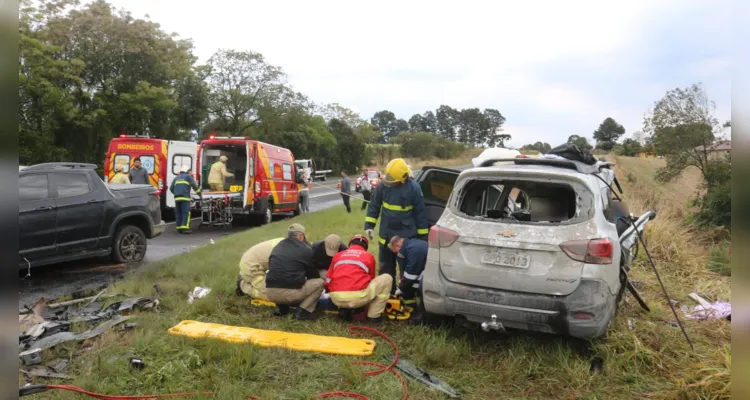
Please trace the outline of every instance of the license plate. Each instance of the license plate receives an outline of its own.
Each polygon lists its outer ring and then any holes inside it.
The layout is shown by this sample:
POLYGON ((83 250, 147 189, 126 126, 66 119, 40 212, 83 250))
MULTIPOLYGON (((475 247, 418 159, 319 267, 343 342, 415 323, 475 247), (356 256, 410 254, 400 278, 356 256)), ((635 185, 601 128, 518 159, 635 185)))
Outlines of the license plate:
POLYGON ((488 264, 510 267, 524 268, 528 268, 530 261, 530 256, 511 252, 495 251, 489 251, 484 254, 482 258, 482 262, 488 264))

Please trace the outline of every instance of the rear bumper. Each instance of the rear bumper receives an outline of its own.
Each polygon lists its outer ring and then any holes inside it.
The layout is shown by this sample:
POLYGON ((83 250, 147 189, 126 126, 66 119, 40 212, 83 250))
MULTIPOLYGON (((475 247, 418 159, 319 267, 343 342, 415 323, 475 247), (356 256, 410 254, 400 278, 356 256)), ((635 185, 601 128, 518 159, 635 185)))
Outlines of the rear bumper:
POLYGON ((155 224, 152 228, 152 230, 150 238, 153 238, 158 236, 162 234, 166 229, 166 223, 162 220, 157 224, 155 224))
POLYGON ((490 321, 493 314, 504 327, 531 331, 558 334, 584 339, 591 339, 603 336, 614 316, 616 305, 616 296, 612 295, 605 281, 582 279, 577 289, 567 296, 555 296, 489 289, 457 284, 446 280, 440 272, 436 262, 428 261, 423 283, 423 298, 426 311, 443 316, 462 316, 471 322, 480 323, 490 321), (590 320, 575 319, 572 314, 582 312, 592 315, 590 320))

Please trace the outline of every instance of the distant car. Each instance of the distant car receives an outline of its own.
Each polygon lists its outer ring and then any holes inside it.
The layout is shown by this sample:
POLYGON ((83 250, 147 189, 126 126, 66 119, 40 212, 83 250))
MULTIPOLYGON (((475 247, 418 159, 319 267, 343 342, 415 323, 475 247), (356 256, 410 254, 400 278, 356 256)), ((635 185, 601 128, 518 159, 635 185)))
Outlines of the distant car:
POLYGON ((96 164, 48 163, 25 167, 19 173, 19 269, 87 258, 110 256, 118 263, 139 262, 144 258, 147 248, 147 240, 162 234, 166 225, 161 219, 161 210, 158 190, 151 185, 105 184, 96 172, 96 164))
POLYGON ((371 169, 366 169, 363 174, 357 177, 355 185, 355 190, 360 193, 361 189, 361 181, 363 176, 366 175, 370 181, 373 191, 380 183, 381 179, 381 175, 380 171, 371 169))
MULTIPOLYGON (((505 165, 494 165, 493 160, 486 160, 477 167, 462 171, 439 167, 425 167, 416 178, 423 190, 429 226, 429 251, 422 284, 424 307, 429 314, 463 319, 482 325, 484 330, 509 328, 567 335, 579 338, 595 338, 603 336, 613 319, 633 257, 633 229, 619 218, 629 214, 624 204, 614 200, 607 185, 616 179, 613 171, 601 162, 594 166, 567 160, 551 160, 519 157, 505 165)), ((653 217, 647 213, 639 220, 641 224, 653 217)))

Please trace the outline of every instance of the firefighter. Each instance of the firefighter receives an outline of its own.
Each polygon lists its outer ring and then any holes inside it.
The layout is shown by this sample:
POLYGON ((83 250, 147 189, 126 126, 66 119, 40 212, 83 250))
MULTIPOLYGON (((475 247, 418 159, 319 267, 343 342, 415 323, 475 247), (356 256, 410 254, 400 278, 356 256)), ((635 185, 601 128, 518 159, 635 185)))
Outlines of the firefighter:
POLYGON ((110 183, 115 184, 130 184, 130 181, 127 174, 123 173, 123 166, 121 165, 116 165, 114 169, 116 173, 115 175, 110 182, 110 183))
POLYGON ((410 178, 411 172, 405 161, 400 157, 389 162, 385 169, 382 182, 374 191, 366 214, 364 228, 369 238, 373 239, 375 226, 380 216, 379 241, 379 274, 390 274, 394 281, 391 293, 395 292, 396 255, 388 248, 389 239, 396 236, 407 238, 416 238, 426 241, 429 231, 423 195, 421 188, 414 180, 410 178))
POLYGON ((367 315, 368 321, 377 323, 382 321, 382 315, 389 297, 392 284, 392 277, 386 273, 376 277, 375 272, 375 257, 367 251, 369 243, 367 238, 362 235, 356 235, 350 240, 348 249, 336 254, 332 260, 326 278, 326 287, 330 295, 331 301, 338 307, 344 309, 355 309, 368 306, 367 315))
POLYGON ((401 295, 404 305, 413 308, 410 319, 410 323, 421 323, 423 318, 422 314, 422 305, 417 303, 421 297, 421 282, 426 263, 428 248, 428 243, 422 240, 416 239, 408 239, 398 236, 394 236, 390 242, 390 250, 397 256, 399 267, 402 272, 402 277, 396 291, 396 295, 401 295))
POLYGON ((174 194, 175 200, 175 216, 176 228, 179 233, 190 234, 190 209, 191 199, 190 194, 191 188, 199 195, 202 202, 202 196, 200 188, 192 176, 189 175, 190 169, 190 165, 183 165, 180 169, 180 173, 172 182, 170 186, 170 191, 174 194))
POLYGON ((277 244, 285 238, 275 238, 254 245, 243 254, 239 266, 239 275, 237 283, 237 295, 241 296, 245 294, 255 299, 268 300, 265 293, 266 283, 265 285, 266 275, 269 265, 270 254, 277 244))
POLYGON ((234 174, 228 172, 226 168, 226 164, 228 160, 228 157, 222 155, 219 160, 213 164, 210 169, 208 180, 209 185, 212 191, 225 191, 225 179, 228 178, 234 177, 234 174))

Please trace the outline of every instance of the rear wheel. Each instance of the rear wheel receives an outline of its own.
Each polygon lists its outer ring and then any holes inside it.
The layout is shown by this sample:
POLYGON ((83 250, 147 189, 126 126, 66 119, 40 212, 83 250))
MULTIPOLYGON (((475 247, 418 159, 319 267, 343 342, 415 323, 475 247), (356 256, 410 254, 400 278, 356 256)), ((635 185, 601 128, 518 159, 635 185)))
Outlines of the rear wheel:
POLYGON ((263 225, 270 224, 272 221, 272 216, 273 203, 268 201, 268 205, 262 217, 261 224, 263 225))
POLYGON ((294 216, 298 216, 300 215, 302 210, 301 209, 302 205, 301 201, 302 200, 298 201, 297 207, 294 211, 293 214, 294 216))
POLYGON ((117 228, 113 245, 112 256, 115 261, 121 263, 141 262, 145 256, 147 248, 147 240, 145 235, 141 229, 132 225, 127 225, 117 228))

